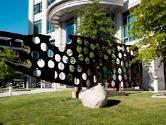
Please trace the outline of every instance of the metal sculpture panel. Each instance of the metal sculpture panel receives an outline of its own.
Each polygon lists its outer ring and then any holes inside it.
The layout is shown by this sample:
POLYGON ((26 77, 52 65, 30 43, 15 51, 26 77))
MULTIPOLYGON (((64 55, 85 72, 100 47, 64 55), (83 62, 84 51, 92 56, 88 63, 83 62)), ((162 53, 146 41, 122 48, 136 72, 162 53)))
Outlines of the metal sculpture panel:
POLYGON ((35 77, 38 79, 42 79, 48 81, 60 83, 73 86, 86 87, 90 87, 94 86, 98 82, 107 83, 108 87, 115 88, 119 89, 121 86, 126 87, 130 87, 137 86, 140 82, 141 79, 140 74, 140 64, 135 64, 130 66, 129 63, 133 57, 133 52, 129 46, 123 44, 115 43, 111 46, 105 41, 79 36, 75 36, 71 35, 70 37, 71 41, 70 44, 67 44, 65 50, 61 51, 56 47, 49 43, 50 36, 42 35, 31 35, 25 36, 27 35, 14 34, 0 31, 0 36, 11 38, 13 41, 18 40, 22 41, 24 50, 27 46, 29 49, 28 51, 20 51, 18 52, 20 56, 21 60, 27 60, 31 63, 31 67, 26 67, 8 62, 5 63, 17 70, 27 74, 35 77))

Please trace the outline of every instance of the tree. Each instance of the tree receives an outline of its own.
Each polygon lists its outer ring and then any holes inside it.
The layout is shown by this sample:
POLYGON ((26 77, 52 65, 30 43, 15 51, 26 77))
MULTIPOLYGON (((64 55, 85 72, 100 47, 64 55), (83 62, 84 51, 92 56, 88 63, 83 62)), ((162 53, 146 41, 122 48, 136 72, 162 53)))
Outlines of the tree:
POLYGON ((141 0, 141 2, 137 7, 132 10, 133 15, 135 15, 136 19, 137 20, 133 23, 133 27, 131 32, 129 32, 135 36, 135 37, 139 38, 138 43, 137 41, 136 45, 140 50, 137 54, 136 52, 136 57, 135 61, 142 61, 146 64, 156 57, 166 57, 166 8, 166 1, 164 0, 141 0))
POLYGON ((15 52, 9 49, 0 49, 0 81, 6 79, 11 79, 9 78, 15 76, 15 71, 7 65, 6 65, 5 61, 9 61, 13 62, 14 61, 16 57, 15 52))
POLYGON ((113 29, 114 23, 111 18, 107 16, 106 12, 102 9, 101 8, 100 4, 100 0, 90 0, 91 3, 84 6, 80 9, 78 11, 78 15, 80 15, 80 18, 79 23, 77 29, 77 34, 87 37, 96 38, 94 39, 99 39, 107 41, 111 41, 111 42, 115 41, 114 34, 115 36, 115 30, 113 29))

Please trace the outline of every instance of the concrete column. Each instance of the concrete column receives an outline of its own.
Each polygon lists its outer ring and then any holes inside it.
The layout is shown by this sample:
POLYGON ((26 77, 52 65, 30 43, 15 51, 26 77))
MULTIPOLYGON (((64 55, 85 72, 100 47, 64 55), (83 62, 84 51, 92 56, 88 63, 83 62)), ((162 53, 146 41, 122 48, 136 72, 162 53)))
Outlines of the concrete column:
POLYGON ((26 89, 29 89, 29 83, 30 82, 26 81, 26 89))
POLYGON ((123 18, 122 14, 120 10, 117 10, 115 17, 115 22, 118 29, 115 35, 115 37, 116 37, 120 40, 122 41, 123 35, 123 28, 122 30, 123 22, 123 18))
POLYGON ((56 90, 54 91, 57 91, 57 83, 52 83, 52 88, 56 90))
POLYGON ((156 76, 154 76, 154 93, 158 93, 159 89, 158 86, 158 77, 156 76))
POLYGON ((47 34, 47 0, 42 0, 42 32, 41 30, 42 34, 47 34))
POLYGON ((34 11, 34 0, 29 0, 29 5, 28 9, 29 7, 28 12, 28 34, 33 34, 34 28, 33 27, 34 17, 34 13, 33 15, 34 11))
POLYGON ((12 95, 13 88, 12 83, 9 83, 9 96, 13 96, 12 95))

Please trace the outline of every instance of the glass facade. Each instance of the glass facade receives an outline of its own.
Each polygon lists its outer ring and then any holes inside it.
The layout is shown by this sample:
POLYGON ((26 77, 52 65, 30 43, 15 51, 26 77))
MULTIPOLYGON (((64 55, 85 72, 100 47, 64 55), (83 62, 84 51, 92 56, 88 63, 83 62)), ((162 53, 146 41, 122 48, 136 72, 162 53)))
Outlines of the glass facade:
POLYGON ((48 0, 47 3, 48 6, 52 4, 55 0, 48 0))
POLYGON ((37 20, 39 21, 34 22, 34 34, 40 34, 41 32, 42 25, 42 21, 41 20, 37 20))
POLYGON ((74 18, 72 18, 72 19, 66 22, 66 43, 70 43, 69 35, 73 35, 74 33, 74 18))
POLYGON ((133 26, 133 23, 135 20, 134 16, 132 15, 128 12, 127 12, 123 14, 123 39, 124 43, 129 42, 135 40, 135 38, 130 34, 129 33, 131 30, 133 26))
POLYGON ((35 5, 34 6, 34 14, 38 14, 38 13, 42 12, 42 3, 42 2, 35 5))
POLYGON ((51 32, 55 31, 53 24, 49 21, 47 21, 47 33, 51 33, 51 32))

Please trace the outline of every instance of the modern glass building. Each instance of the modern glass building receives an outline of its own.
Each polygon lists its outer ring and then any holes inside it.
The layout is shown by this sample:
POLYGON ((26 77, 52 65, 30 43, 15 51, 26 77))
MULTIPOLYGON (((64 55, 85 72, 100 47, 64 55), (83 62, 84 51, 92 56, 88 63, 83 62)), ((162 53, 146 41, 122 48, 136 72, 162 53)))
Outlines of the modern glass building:
MULTIPOLYGON (((79 20, 79 16, 73 11, 83 5, 90 4, 89 0, 29 0, 29 34, 46 34, 51 36, 50 41, 50 42, 61 50, 63 50, 66 44, 70 42, 68 35, 73 34, 75 34, 76 27, 79 20)), ((132 26, 126 24, 132 23, 135 19, 130 13, 129 10, 139 4, 139 0, 101 0, 101 6, 114 21, 118 29, 117 34, 116 32, 116 37, 124 43, 128 45, 131 45, 133 44, 138 40, 129 35, 129 31, 131 30, 132 26)), ((151 62, 151 66, 147 69, 142 68, 142 83, 140 87, 144 89, 153 90, 157 88, 160 90, 165 90, 166 88, 166 82, 165 78, 166 74, 164 76, 164 70, 166 66, 163 62, 159 68, 158 65, 160 63, 160 59, 156 59, 151 62), (154 76, 157 76, 157 84, 155 81, 154 76)))

